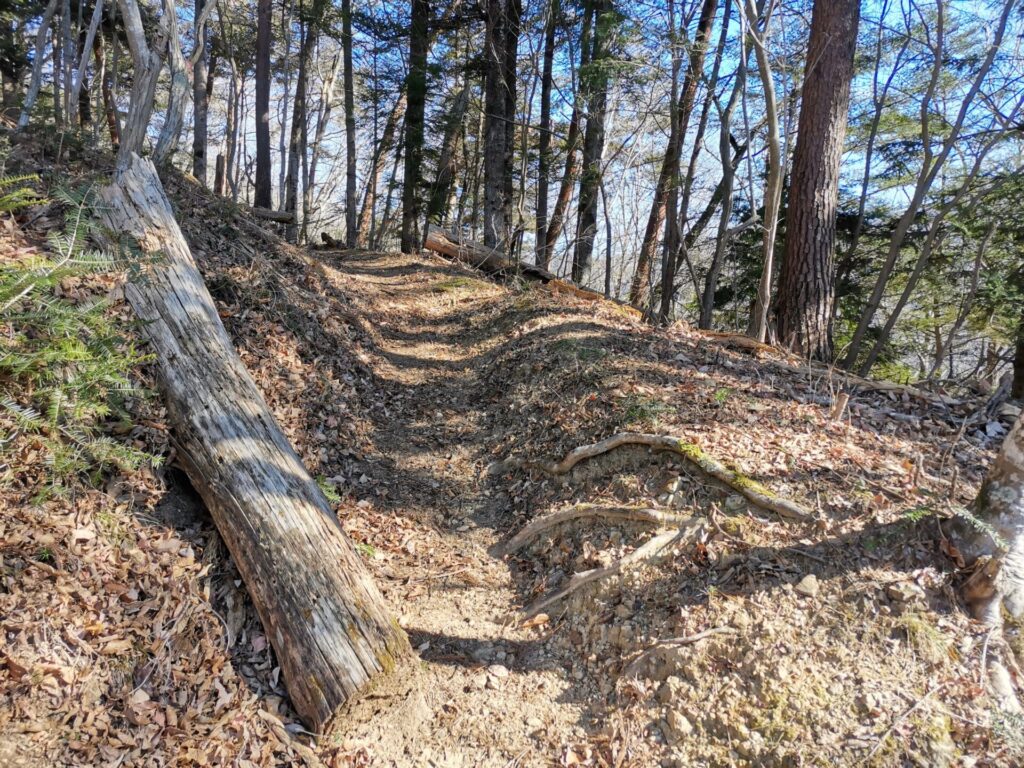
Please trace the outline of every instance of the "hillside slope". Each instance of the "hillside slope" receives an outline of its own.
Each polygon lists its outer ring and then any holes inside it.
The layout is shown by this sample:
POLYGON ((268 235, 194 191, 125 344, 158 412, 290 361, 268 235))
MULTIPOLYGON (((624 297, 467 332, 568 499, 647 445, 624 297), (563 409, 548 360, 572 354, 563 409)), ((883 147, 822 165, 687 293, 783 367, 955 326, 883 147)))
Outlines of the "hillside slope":
MULTIPOLYGON (((111 479, 106 488, 38 508, 27 503, 39 478, 19 476, 3 495, 3 652, 0 764, 245 765, 291 764, 440 766, 645 765, 1008 765, 1021 758, 1022 741, 1009 723, 993 722, 980 681, 988 630, 966 618, 954 594, 957 578, 932 510, 971 499, 996 440, 980 431, 957 432, 975 405, 939 407, 890 393, 855 394, 845 420, 828 419, 839 377, 797 373, 682 327, 656 332, 609 305, 553 294, 541 286, 500 286, 433 256, 302 251, 283 244, 230 205, 181 180, 168 184, 182 225, 240 353, 311 472, 337 493, 338 511, 422 658, 421 678, 408 682, 399 714, 375 713, 372 698, 353 709, 346 734, 313 741, 294 720, 268 644, 211 524, 173 468, 111 479), (675 435, 811 512, 809 522, 783 521, 699 472, 682 456, 624 447, 555 477, 521 463, 559 459, 571 449, 624 431, 675 435), (658 524, 588 517, 548 529, 505 558, 501 545, 530 521, 577 504, 646 508, 694 520, 655 556, 583 588, 526 621, 521 608, 566 586, 574 573, 612 565, 650 541, 658 524)), ((138 415, 130 438, 165 452, 167 426, 156 413, 138 415)), ((33 248, 35 223, 17 235, 33 248)))

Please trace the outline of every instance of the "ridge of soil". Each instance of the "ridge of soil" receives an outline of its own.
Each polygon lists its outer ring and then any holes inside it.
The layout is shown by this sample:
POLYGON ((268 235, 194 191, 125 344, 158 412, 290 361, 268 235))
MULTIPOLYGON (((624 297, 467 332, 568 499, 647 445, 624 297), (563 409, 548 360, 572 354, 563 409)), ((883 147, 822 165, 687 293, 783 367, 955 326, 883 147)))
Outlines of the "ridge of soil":
MULTIPOLYGON (((744 351, 680 327, 660 331, 642 325, 611 304, 586 302, 536 286, 499 286, 435 256, 295 250, 185 179, 168 182, 178 217, 240 354, 308 468, 338 499, 338 513, 420 656, 413 675, 388 683, 405 703, 395 712, 377 711, 371 694, 334 736, 312 739, 292 713, 270 649, 224 547, 179 473, 172 468, 113 478, 106 488, 34 508, 28 501, 42 467, 3 490, 0 546, 0 765, 311 765, 452 766, 1011 765, 1023 758, 1019 725, 994 718, 980 680, 988 630, 967 618, 956 597, 955 551, 940 533, 936 514, 951 493, 961 505, 972 499, 999 432, 999 419, 957 438, 972 402, 938 409, 891 394, 855 394, 845 421, 827 417, 838 379, 773 370, 744 351), (677 541, 656 560, 584 589, 529 622, 520 609, 583 570, 610 564, 649 540, 656 528, 639 522, 578 522, 550 529, 518 553, 501 558, 499 545, 533 518, 575 503, 655 506, 704 521, 699 535, 677 541), (628 447, 589 461, 561 479, 503 465, 504 459, 550 460, 621 430, 678 434, 778 494, 797 499, 816 514, 808 525, 783 522, 695 471, 682 459, 628 447)), ((167 450, 160 408, 137 418, 131 437, 144 447, 167 450)))

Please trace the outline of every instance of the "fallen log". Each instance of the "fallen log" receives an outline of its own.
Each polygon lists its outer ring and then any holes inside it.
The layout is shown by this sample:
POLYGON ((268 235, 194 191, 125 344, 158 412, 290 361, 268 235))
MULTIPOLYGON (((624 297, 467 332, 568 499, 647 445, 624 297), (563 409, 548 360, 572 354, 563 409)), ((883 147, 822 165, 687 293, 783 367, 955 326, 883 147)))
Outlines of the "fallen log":
POLYGON ((270 209, 259 207, 252 207, 253 215, 258 218, 265 219, 280 223, 293 223, 295 219, 295 215, 294 211, 277 211, 270 209))
POLYGON ((609 301, 640 318, 642 313, 630 304, 578 286, 557 276, 546 269, 520 261, 509 259, 503 252, 461 237, 430 224, 427 231, 424 247, 492 275, 519 275, 525 279, 543 283, 554 292, 568 293, 588 301, 609 301))
POLYGON ((378 676, 391 671, 410 651, 407 639, 389 613, 363 562, 343 531, 324 496, 281 431, 255 383, 240 360, 193 259, 152 163, 133 154, 102 193, 102 215, 110 229, 135 239, 142 251, 152 257, 125 289, 126 298, 142 322, 140 328, 156 355, 158 374, 182 464, 206 504, 240 572, 280 664, 293 705, 312 730, 322 731, 339 709, 378 676))

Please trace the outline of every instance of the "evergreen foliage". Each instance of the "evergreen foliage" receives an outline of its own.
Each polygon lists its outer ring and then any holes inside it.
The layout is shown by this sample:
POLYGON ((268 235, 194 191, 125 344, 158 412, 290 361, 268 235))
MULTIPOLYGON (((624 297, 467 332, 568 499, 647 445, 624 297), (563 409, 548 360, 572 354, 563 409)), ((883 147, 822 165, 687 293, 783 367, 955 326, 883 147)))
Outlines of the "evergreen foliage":
MULTIPOLYGON (((133 384, 133 372, 147 359, 126 336, 107 299, 68 297, 62 286, 88 277, 123 271, 127 265, 119 258, 88 246, 96 227, 90 211, 91 189, 81 192, 59 189, 53 195, 66 208, 66 228, 49 234, 47 255, 17 258, 0 263, 0 326, 4 335, 0 347, 0 403, 16 433, 28 434, 45 453, 51 472, 44 496, 66 491, 76 477, 96 477, 110 468, 133 469, 157 459, 107 435, 104 427, 112 415, 125 416, 123 408, 126 398, 146 395, 133 384)), ((33 177, 13 177, 0 181, 0 214, 40 200, 30 187, 18 186, 33 177)), ((16 443, 9 434, 0 450, 8 454, 16 443)), ((9 465, 13 456, 0 454, 9 465)))

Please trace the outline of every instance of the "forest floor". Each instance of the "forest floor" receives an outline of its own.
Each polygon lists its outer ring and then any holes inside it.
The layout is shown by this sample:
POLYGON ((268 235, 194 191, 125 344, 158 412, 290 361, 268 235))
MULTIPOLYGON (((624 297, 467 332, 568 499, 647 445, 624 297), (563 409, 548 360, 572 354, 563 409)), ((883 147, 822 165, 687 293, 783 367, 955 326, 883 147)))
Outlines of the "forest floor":
MULTIPOLYGON (((828 418, 842 376, 793 372, 785 358, 686 329, 653 330, 612 303, 588 302, 535 285, 499 285, 435 256, 296 250, 263 231, 239 209, 182 180, 168 184, 181 224, 240 354, 305 463, 325 488, 421 659, 397 714, 374 713, 371 695, 337 734, 316 740, 296 721, 269 646, 242 585, 202 506, 174 466, 113 477, 104 488, 36 505, 29 503, 45 471, 29 440, 19 437, 21 469, 0 498, 0 765, 656 766, 925 765, 1008 766, 1024 760, 1022 724, 994 717, 981 680, 990 633, 966 615, 957 597, 956 552, 937 525, 947 503, 971 500, 1010 414, 960 428, 979 402, 931 403, 893 392, 858 391, 842 420, 828 418), (622 447, 558 477, 507 460, 546 461, 621 431, 676 435, 810 512, 808 521, 785 521, 700 473, 683 456, 622 447), (574 573, 611 565, 663 531, 657 524, 587 518, 550 528, 507 556, 503 545, 530 520, 580 504, 650 508, 694 519, 651 557, 585 587, 530 616, 523 608, 567 585, 574 573)), ((168 452, 167 427, 158 406, 137 414, 127 437, 156 452, 168 452)), ((3 235, 22 250, 40 247, 45 215, 3 235)))

